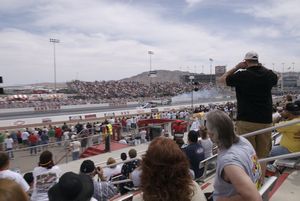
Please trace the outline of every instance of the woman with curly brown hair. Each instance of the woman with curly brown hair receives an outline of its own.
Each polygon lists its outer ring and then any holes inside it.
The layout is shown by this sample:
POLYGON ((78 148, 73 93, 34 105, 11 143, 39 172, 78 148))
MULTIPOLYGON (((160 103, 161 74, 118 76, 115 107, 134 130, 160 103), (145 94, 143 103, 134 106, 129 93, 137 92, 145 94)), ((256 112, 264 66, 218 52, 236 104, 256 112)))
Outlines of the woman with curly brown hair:
POLYGON ((149 146, 147 151, 143 159, 141 167, 142 171, 141 178, 141 187, 142 193, 134 197, 132 201, 178 201, 206 201, 205 197, 198 184, 192 180, 189 170, 189 163, 187 157, 173 140, 162 137, 158 137, 153 140, 149 146))

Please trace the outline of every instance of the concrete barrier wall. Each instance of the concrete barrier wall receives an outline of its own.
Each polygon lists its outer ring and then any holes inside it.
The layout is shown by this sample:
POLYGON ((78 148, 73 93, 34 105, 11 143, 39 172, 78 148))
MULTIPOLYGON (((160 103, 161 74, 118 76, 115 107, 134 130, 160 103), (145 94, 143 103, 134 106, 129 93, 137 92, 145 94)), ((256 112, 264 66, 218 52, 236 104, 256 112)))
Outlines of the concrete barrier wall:
POLYGON ((0 109, 0 113, 6 113, 21 112, 30 112, 34 111, 34 108, 10 108, 6 109, 0 109))
POLYGON ((77 105, 61 106, 61 109, 73 109, 82 108, 86 108, 101 107, 108 107, 109 105, 108 103, 105 103, 101 104, 91 104, 77 105))
POLYGON ((164 111, 168 111, 174 109, 179 109, 184 107, 182 106, 170 106, 166 107, 160 107, 149 109, 135 109, 121 110, 108 112, 86 113, 79 113, 70 115, 50 116, 50 117, 46 115, 44 117, 32 118, 28 118, 9 120, 4 120, 0 121, 0 130, 3 129, 9 129, 9 127, 26 127, 26 125, 45 124, 55 124, 55 122, 59 122, 78 121, 84 120, 86 121, 90 119, 102 118, 106 118, 108 119, 115 116, 124 116, 140 114, 150 113, 154 110, 160 111, 160 112, 164 111))

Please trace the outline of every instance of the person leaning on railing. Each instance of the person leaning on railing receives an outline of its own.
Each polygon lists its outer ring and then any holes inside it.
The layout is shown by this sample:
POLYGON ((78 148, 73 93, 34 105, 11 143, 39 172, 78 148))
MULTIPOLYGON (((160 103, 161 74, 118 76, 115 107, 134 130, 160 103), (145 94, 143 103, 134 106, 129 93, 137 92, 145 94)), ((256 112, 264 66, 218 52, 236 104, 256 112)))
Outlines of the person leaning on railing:
MULTIPOLYGON (((277 131, 281 133, 282 137, 279 145, 272 147, 270 154, 271 157, 274 156, 296 152, 300 152, 300 123, 286 127, 278 128, 277 131)), ((299 102, 291 103, 287 103, 280 115, 285 121, 298 120, 300 120, 300 100, 299 102)))

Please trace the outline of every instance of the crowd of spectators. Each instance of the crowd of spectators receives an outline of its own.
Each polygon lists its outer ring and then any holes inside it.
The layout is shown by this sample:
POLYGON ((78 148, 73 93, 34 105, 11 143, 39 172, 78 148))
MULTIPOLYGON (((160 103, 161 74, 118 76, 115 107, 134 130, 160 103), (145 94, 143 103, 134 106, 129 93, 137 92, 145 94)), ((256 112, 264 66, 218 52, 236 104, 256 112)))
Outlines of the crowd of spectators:
MULTIPOLYGON (((90 82, 85 82, 76 80, 71 82, 67 83, 70 89, 71 89, 80 95, 84 96, 88 98, 107 99, 121 98, 123 99, 134 98, 132 99, 147 97, 155 98, 160 97, 173 96, 184 93, 189 92, 193 89, 193 85, 189 83, 179 82, 154 82, 148 85, 140 82, 130 81, 131 82, 123 81, 106 81, 98 82, 100 81, 90 82)), ((204 84, 200 84, 199 89, 207 85, 204 84)))
MULTIPOLYGON (((55 99, 47 100, 4 100, 0 101, 0 109, 13 108, 27 108, 31 107, 38 108, 44 107, 42 108, 50 108, 54 109, 55 108, 59 109, 60 106, 71 105, 79 105, 91 103, 92 102, 88 102, 87 100, 81 99, 76 99, 68 97, 66 98, 55 99)), ((101 101, 94 101, 93 103, 98 104, 96 103, 101 103, 101 101)))
MULTIPOLYGON (((243 143, 242 147, 248 146, 246 152, 252 152, 246 156, 256 155, 248 141, 241 137, 235 136, 232 121, 229 117, 236 105, 229 102, 228 103, 216 105, 211 104, 207 106, 201 105, 193 111, 189 110, 173 111, 143 115, 139 115, 132 117, 125 117, 113 118, 106 120, 112 123, 119 123, 127 129, 136 128, 136 124, 139 119, 150 118, 158 118, 181 119, 189 120, 191 116, 200 113, 206 113, 203 117, 206 120, 207 132, 210 135, 204 139, 214 139, 213 142, 218 144, 219 148, 231 150, 243 143), (228 135, 234 139, 229 146, 226 141, 221 136, 227 134, 224 130, 228 131, 228 135), (220 124, 226 119, 227 128, 223 129, 223 124, 220 124)), ((130 178, 135 181, 128 186, 134 187, 137 178, 145 197, 136 199, 141 200, 146 199, 148 191, 152 192, 151 186, 146 186, 145 183, 151 183, 151 177, 146 177, 152 170, 155 175, 154 169, 149 170, 148 166, 152 165, 147 163, 148 167, 142 163, 138 165, 139 160, 126 163, 122 166, 112 166, 112 168, 103 169, 96 167, 92 161, 84 162, 80 170, 81 175, 86 174, 92 178, 97 174, 101 181, 93 180, 94 188, 94 193, 90 194, 98 200, 103 200, 96 196, 101 194, 102 190, 99 186, 107 186, 110 190, 106 198, 116 195, 117 191, 110 183, 107 183, 112 176, 107 176, 109 171, 115 168, 114 173, 121 174, 126 178, 130 178)), ((85 128, 94 128, 97 132, 98 122, 84 125, 79 123, 74 126, 65 124, 60 127, 53 127, 37 129, 32 130, 28 129, 24 130, 20 133, 15 133, 5 134, 10 141, 6 140, 6 150, 8 154, 4 157, 7 163, 5 167, 9 167, 9 157, 11 160, 14 156, 9 154, 13 151, 8 149, 7 144, 22 141, 29 144, 36 143, 36 138, 30 136, 38 136, 42 140, 44 139, 49 141, 53 140, 60 141, 59 137, 68 136, 73 133, 74 135, 85 128), (46 132, 48 137, 42 138, 46 132)), ((196 160, 195 157, 189 155, 192 151, 201 149, 201 157, 197 155, 197 159, 204 160, 206 151, 201 140, 197 142, 199 136, 197 132, 201 132, 202 122, 198 124, 199 129, 194 130, 192 124, 188 138, 188 145, 181 149, 187 156, 185 163, 190 162, 190 166, 185 166, 192 168, 194 173, 192 177, 197 178, 201 176, 202 172, 196 174, 196 166, 193 168, 192 162, 196 160), (191 147, 197 145, 197 148, 192 150, 191 147)), ((256 196, 257 200, 261 200, 255 185, 258 181, 260 174, 258 168, 255 178, 250 175, 247 170, 238 169, 242 177, 251 177, 247 184, 249 189, 251 189, 251 195, 242 189, 239 193, 234 192, 229 193, 222 190, 221 186, 215 186, 214 197, 223 196, 239 196, 243 197, 252 196, 256 196)), ((39 177, 36 175, 50 172, 54 174, 60 172, 54 168, 51 153, 46 151, 41 154, 39 166, 32 171, 36 182, 39 177), (44 156, 46 152, 47 157, 44 156), (47 168, 49 164, 51 167, 47 168), (47 162, 52 161, 52 163, 47 162)), ((284 111, 293 114, 299 115, 300 110, 299 106, 299 102, 295 101, 291 98, 287 97, 282 104, 285 104, 284 111), (293 107, 288 107, 291 103, 293 107)), ((166 152, 165 150, 163 153, 171 153, 176 151, 176 157, 180 153, 179 149, 175 148, 175 142, 166 138, 157 138, 152 144, 156 142, 165 143, 172 147, 172 151, 166 152)), ((192 182, 191 177, 187 174, 188 169, 185 168, 186 175, 184 177, 189 185, 193 186, 194 192, 200 193, 201 200, 203 195, 196 183, 192 182)), ((237 178, 232 177, 232 170, 226 167, 225 173, 229 175, 228 178, 231 182, 237 178)), ((188 192, 178 194, 181 196, 185 195, 187 200, 193 199, 194 193, 188 192)), ((129 153, 130 158, 136 158, 136 151, 132 149, 129 153)), ((32 191, 32 198, 37 190, 37 183, 34 183, 32 191)), ((166 165, 166 172, 163 174, 170 175, 169 167, 174 163, 166 165)), ((109 158, 107 165, 111 165, 116 162, 113 158, 109 158)), ((51 198, 50 187, 42 195, 46 197, 48 192, 51 201, 51 198)), ((244 159, 250 163, 249 168, 253 166, 253 161, 247 158, 244 159)), ((160 161, 164 161, 165 157, 172 157, 174 156, 161 155, 160 161)), ((147 159, 153 151, 149 151, 143 159, 147 159)), ((160 148, 164 149, 165 146, 159 146, 154 148, 157 150, 160 148)), ((56 174, 55 182, 61 182, 56 174)), ((236 168, 234 165, 230 167, 236 172, 236 168)), ((28 191, 28 186, 24 185, 26 187, 23 191, 28 191)), ((197 121, 197 118, 192 118, 192 121, 197 121)), ((219 176, 218 167, 217 168, 217 176, 219 176)), ((172 190, 171 185, 167 190, 172 190)), ((238 185, 233 187, 238 190, 238 185)), ((158 191, 156 196, 161 196, 158 191)), ((178 161, 175 157, 173 161, 178 161)), ((78 177, 76 174, 71 176, 78 177)), ((232 153, 238 153, 236 150, 232 153)), ((160 154, 154 154, 155 157, 160 154)), ((174 192, 170 191, 171 195, 174 192)), ((280 107, 280 104, 276 106, 280 107)), ((150 161, 154 161, 152 158, 150 161)), ((169 176, 165 178, 171 178, 169 176)))
POLYGON ((148 100, 169 98, 178 95, 190 92, 196 87, 200 90, 203 89, 210 89, 211 85, 200 83, 196 86, 190 83, 178 82, 154 82, 149 85, 138 82, 112 81, 103 81, 87 82, 77 80, 67 83, 68 90, 75 94, 71 96, 66 96, 48 99, 41 98, 37 100, 32 100, 29 98, 23 99, 19 98, 13 99, 0 99, 0 109, 11 108, 25 108, 32 107, 39 108, 43 107, 43 110, 52 109, 59 109, 60 106, 71 105, 98 104, 105 103, 111 103, 126 104, 127 102, 134 101, 143 102, 148 100))

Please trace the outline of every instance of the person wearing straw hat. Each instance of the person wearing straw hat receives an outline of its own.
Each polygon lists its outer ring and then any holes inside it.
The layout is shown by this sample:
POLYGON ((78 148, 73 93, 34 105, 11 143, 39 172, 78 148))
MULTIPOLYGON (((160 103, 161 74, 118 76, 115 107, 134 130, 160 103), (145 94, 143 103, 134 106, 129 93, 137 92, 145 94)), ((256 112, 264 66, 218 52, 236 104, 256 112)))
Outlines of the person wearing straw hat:
POLYGON ((39 159, 39 166, 34 168, 33 173, 34 180, 33 191, 31 198, 31 201, 48 201, 48 190, 54 185, 58 182, 61 172, 60 168, 54 164, 53 157, 52 153, 50 151, 46 150, 47 151, 42 152, 39 159))

